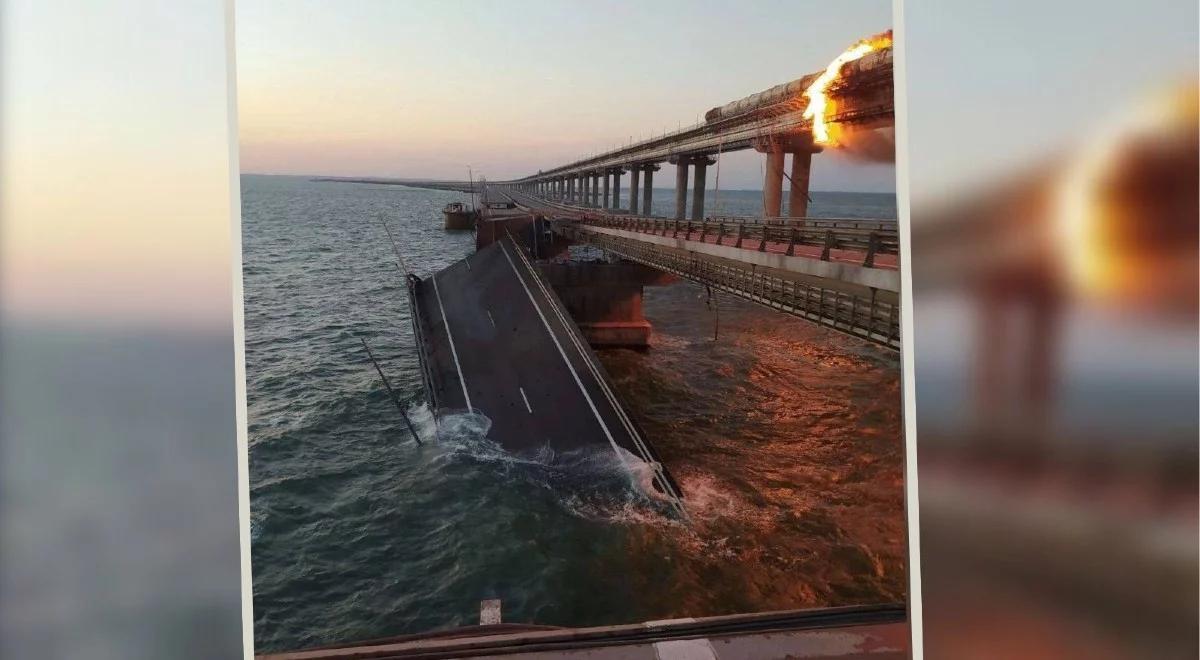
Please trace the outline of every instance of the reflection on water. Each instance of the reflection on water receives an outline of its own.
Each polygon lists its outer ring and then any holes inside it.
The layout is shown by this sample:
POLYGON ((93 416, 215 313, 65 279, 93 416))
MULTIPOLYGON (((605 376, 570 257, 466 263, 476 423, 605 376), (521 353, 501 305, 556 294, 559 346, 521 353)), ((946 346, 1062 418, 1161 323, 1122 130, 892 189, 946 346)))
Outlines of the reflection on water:
MULTIPOLYGON (((486 437, 486 421, 470 414, 443 417, 438 429, 425 405, 404 290, 377 218, 388 221, 413 269, 425 274, 446 266, 472 250, 471 235, 442 232, 440 209, 457 194, 387 186, 311 182, 298 177, 243 177, 247 368, 255 631, 258 650, 287 649, 478 623, 479 600, 500 598, 506 621, 576 626, 903 599, 905 580, 897 355, 778 313, 721 298, 719 340, 712 341, 712 317, 698 288, 687 283, 646 290, 645 311, 656 329, 649 351, 603 351, 600 359, 684 490, 692 524, 679 522, 637 482, 642 465, 631 474, 611 451, 512 456, 486 437), (362 350, 359 335, 369 342, 411 415, 424 444, 415 443, 362 350)), ((892 196, 814 195, 814 213, 872 216, 895 208, 892 196)))
POLYGON ((599 353, 623 396, 680 482, 692 520, 691 527, 646 527, 636 531, 640 551, 651 557, 676 552, 673 582, 666 592, 653 592, 664 611, 676 616, 904 600, 905 580, 901 426, 897 355, 726 296, 720 299, 716 342, 712 338, 714 314, 707 309, 703 288, 681 282, 668 288, 646 288, 645 313, 656 328, 650 351, 606 350, 599 353))

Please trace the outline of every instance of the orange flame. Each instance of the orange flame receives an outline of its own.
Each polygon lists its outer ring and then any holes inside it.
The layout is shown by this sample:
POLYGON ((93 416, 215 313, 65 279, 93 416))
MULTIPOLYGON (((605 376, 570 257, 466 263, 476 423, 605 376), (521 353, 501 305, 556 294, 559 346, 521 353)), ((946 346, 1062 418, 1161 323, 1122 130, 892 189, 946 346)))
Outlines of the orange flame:
POLYGON ((821 75, 803 92, 803 96, 810 100, 802 116, 812 121, 812 131, 815 143, 825 145, 833 145, 828 118, 833 115, 834 105, 825 92, 828 86, 839 77, 842 66, 850 62, 860 59, 869 53, 893 45, 892 33, 888 31, 860 41, 849 48, 832 61, 821 75))

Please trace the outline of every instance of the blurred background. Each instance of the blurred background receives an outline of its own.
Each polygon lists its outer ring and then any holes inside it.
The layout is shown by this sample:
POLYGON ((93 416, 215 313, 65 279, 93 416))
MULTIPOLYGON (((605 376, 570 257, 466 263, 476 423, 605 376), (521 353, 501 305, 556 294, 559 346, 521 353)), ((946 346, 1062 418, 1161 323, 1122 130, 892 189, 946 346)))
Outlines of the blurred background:
POLYGON ((953 3, 906 0, 903 8, 907 103, 921 560, 925 651, 928 658, 1197 658, 1197 333, 1198 221, 1197 5, 1189 2, 1090 3, 1022 0, 1004 3, 953 3))
POLYGON ((4 1, 0 15, 0 500, 0 658, 234 658, 241 654, 240 576, 234 383, 232 194, 225 6, 213 0, 64 2, 4 1))
MULTIPOLYGON (((1059 0, 970 3, 906 0, 897 41, 907 70, 907 172, 911 207, 924 641, 929 658, 1197 657, 1197 56, 1196 3, 1156 0, 1103 6, 1059 0)), ((237 657, 241 650, 232 274, 239 243, 229 221, 237 202, 228 91, 228 7, 212 0, 3 1, 0 29, 0 656, 47 658, 237 657)))

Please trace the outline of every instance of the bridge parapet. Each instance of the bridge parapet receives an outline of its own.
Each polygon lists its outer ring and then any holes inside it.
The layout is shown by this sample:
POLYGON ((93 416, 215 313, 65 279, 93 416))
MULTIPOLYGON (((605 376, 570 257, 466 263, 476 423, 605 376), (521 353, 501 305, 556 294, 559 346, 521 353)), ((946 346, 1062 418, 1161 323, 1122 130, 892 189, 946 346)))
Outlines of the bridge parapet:
POLYGON ((858 221, 843 222, 835 220, 813 220, 820 225, 808 225, 809 219, 789 219, 779 223, 735 221, 725 219, 683 220, 627 215, 586 215, 578 221, 583 224, 699 241, 727 245, 733 240, 732 247, 755 249, 760 252, 778 251, 788 256, 797 255, 797 249, 806 247, 820 249, 820 261, 830 261, 835 252, 845 255, 850 252, 861 256, 861 265, 866 268, 885 268, 894 270, 898 267, 899 237, 895 227, 886 228, 879 222, 857 227, 858 221))
POLYGON ((897 350, 900 346, 900 307, 898 294, 892 291, 797 273, 740 261, 589 230, 581 223, 563 223, 555 225, 555 231, 575 240, 583 241, 622 257, 814 322, 862 339, 897 350))

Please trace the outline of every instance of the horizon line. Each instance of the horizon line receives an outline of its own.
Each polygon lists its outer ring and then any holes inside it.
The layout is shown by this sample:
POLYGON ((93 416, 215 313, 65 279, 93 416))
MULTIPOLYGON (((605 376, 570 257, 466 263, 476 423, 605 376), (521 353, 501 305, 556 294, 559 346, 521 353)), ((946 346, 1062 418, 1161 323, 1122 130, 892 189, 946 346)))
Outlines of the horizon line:
MULTIPOLYGON (((457 179, 424 179, 388 176, 358 175, 297 174, 292 174, 257 172, 239 171, 239 175, 309 178, 313 179, 318 178, 338 180, 349 183, 355 183, 392 182, 398 184, 408 181, 424 181, 442 183, 450 182, 457 183, 465 181, 457 179)), ((814 190, 809 193, 838 193, 896 195, 895 191, 814 190)), ((763 188, 728 188, 720 190, 734 192, 762 192, 763 188)), ((674 190, 674 186, 668 187, 653 186, 655 190, 674 190)), ((716 188, 705 187, 705 191, 716 191, 716 188)), ((445 191, 449 192, 460 192, 458 191, 445 191)), ((785 195, 788 190, 784 190, 785 195)))

